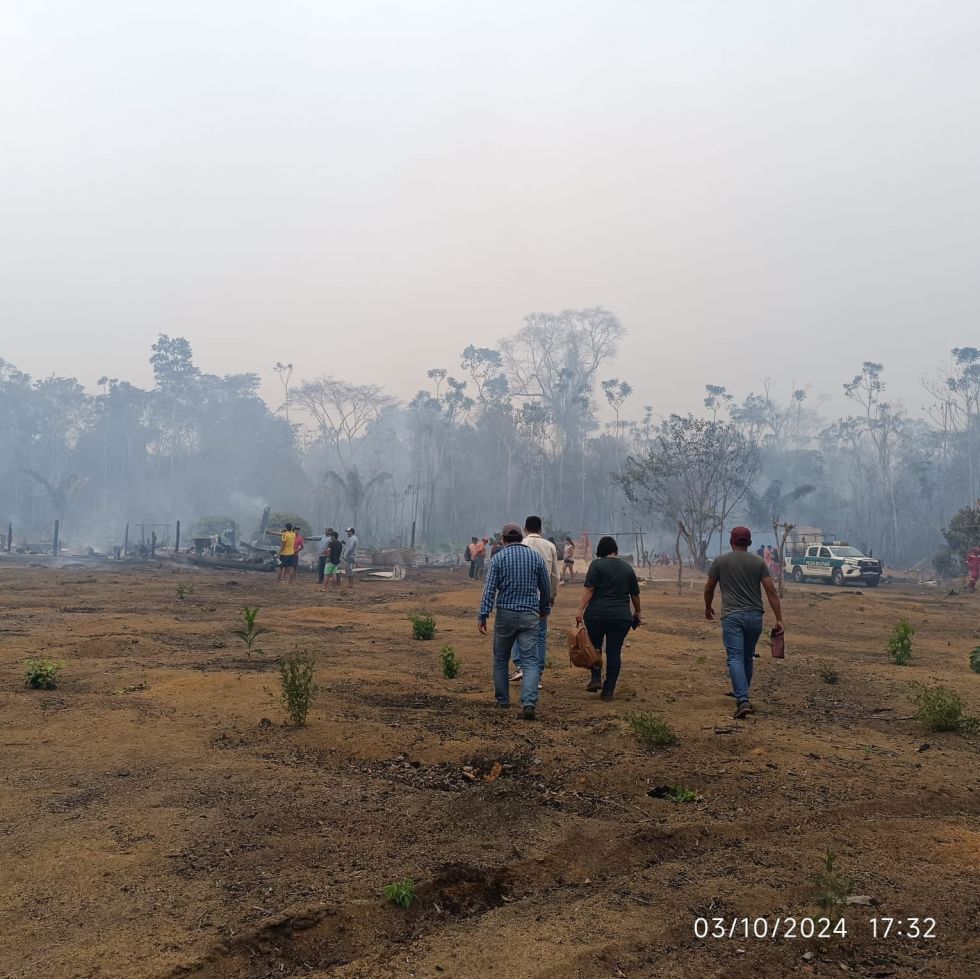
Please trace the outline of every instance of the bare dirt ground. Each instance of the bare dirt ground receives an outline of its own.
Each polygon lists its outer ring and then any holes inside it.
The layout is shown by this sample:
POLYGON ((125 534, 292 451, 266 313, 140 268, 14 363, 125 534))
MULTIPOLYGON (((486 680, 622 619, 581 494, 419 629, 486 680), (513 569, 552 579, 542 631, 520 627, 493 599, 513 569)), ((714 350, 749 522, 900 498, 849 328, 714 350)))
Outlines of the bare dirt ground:
POLYGON ((925 733, 908 702, 915 684, 942 682, 980 713, 980 677, 968 671, 968 654, 980 638, 980 597, 886 587, 873 591, 796 586, 787 597, 788 659, 775 662, 762 647, 753 692, 759 715, 733 723, 718 624, 704 622, 699 587, 679 597, 668 581, 644 585, 645 626, 629 638, 618 698, 605 704, 585 692, 585 673, 569 668, 563 641, 579 589, 563 587, 552 630, 553 652, 536 723, 493 709, 489 642, 475 631, 478 589, 459 572, 421 572, 402 582, 360 582, 352 596, 322 598, 308 577, 292 588, 277 588, 270 574, 182 570, 48 570, 0 565, 0 709, 2 713, 0 976, 39 979, 98 977, 507 977, 980 976, 980 737, 925 733), (829 848, 870 905, 847 908, 847 938, 779 940, 695 938, 695 918, 819 916, 813 881, 829 848), (276 656, 300 644, 318 651, 320 689, 306 729, 293 729, 268 691, 277 687, 276 656), (655 710, 678 731, 676 747, 647 750, 627 731, 625 715, 655 710), (258 604, 270 634, 251 663, 229 633, 243 604, 258 604), (870 937, 874 916, 936 918, 935 938, 870 937), (902 614, 917 626, 913 666, 893 666, 884 651, 888 633, 902 614), (55 692, 25 689, 23 659, 41 654, 66 664, 55 692), (382 885, 407 877, 418 881, 418 901, 406 912, 384 902, 382 885), (413 642, 406 616, 415 609, 432 611, 439 627, 436 642, 413 642), (695 789, 702 800, 687 805, 649 797, 648 789, 667 783, 695 789), (438 660, 441 644, 452 643, 464 664, 458 680, 443 680, 438 660), (825 663, 841 674, 835 686, 820 679, 825 663), (175 585, 192 582, 193 593, 180 602, 175 585))

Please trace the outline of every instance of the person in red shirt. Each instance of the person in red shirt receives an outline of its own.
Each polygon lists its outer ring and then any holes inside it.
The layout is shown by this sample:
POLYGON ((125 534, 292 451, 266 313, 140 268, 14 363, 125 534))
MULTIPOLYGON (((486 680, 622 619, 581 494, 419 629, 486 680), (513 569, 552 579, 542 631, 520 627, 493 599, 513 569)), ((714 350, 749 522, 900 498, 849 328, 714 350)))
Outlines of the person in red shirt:
POLYGON ((976 591, 977 582, 980 577, 980 548, 973 547, 967 555, 966 562, 969 577, 967 587, 972 592, 976 591))

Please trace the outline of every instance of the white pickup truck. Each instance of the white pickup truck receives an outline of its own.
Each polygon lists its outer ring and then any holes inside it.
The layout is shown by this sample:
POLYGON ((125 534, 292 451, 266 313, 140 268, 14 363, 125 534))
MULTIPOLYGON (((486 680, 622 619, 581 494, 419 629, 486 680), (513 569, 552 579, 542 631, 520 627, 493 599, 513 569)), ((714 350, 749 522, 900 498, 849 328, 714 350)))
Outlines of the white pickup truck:
POLYGON ((843 544, 811 545, 800 551, 792 553, 786 560, 786 569, 796 583, 811 580, 821 580, 838 586, 854 581, 872 588, 878 586, 882 573, 882 563, 862 553, 859 549, 843 544))

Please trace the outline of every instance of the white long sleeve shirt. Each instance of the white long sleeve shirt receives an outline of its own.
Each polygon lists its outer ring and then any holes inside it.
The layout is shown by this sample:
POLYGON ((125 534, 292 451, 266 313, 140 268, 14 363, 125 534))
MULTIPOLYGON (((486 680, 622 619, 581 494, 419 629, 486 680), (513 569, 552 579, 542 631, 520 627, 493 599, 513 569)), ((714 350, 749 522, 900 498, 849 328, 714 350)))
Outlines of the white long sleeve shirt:
POLYGON ((543 560, 548 571, 551 588, 551 600, 554 601, 557 595, 560 579, 559 567, 556 548, 550 541, 535 533, 529 533, 523 539, 523 543, 536 552, 543 560))

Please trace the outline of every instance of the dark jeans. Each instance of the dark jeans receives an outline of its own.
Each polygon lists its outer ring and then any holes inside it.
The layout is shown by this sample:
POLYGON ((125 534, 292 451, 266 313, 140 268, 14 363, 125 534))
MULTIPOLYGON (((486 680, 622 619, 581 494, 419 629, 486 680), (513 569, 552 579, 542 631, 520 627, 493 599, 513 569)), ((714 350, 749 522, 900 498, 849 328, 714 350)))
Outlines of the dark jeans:
MULTIPOLYGON (((605 643, 606 678, 601 692, 607 696, 613 693, 621 670, 621 652, 631 626, 631 620, 615 619, 607 619, 600 617, 590 617, 586 611, 584 622, 589 638, 596 650, 602 652, 603 642, 605 643)), ((592 667, 592 680, 601 680, 602 666, 592 667)))
POLYGON ((318 558, 318 567, 317 571, 318 575, 318 583, 322 585, 325 577, 325 569, 328 559, 325 555, 318 558))
POLYGON ((728 667, 734 694, 738 703, 748 702, 753 670, 753 656, 763 628, 763 612, 742 611, 732 613, 722 619, 722 636, 727 655, 728 667))
POLYGON ((469 565, 469 578, 474 580, 477 576, 476 570, 477 568, 477 562, 475 559, 471 559, 469 565))

